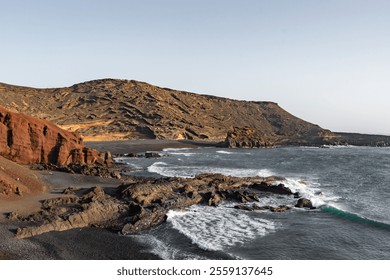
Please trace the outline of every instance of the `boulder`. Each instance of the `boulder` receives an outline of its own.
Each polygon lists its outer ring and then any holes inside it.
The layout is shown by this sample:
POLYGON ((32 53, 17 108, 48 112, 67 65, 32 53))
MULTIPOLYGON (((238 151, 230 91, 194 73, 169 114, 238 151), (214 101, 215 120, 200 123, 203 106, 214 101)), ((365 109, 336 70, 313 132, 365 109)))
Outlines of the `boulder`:
POLYGON ((315 208, 312 203, 311 200, 310 200, 306 198, 300 198, 297 202, 295 206, 295 207, 300 208, 306 208, 315 209, 315 208))

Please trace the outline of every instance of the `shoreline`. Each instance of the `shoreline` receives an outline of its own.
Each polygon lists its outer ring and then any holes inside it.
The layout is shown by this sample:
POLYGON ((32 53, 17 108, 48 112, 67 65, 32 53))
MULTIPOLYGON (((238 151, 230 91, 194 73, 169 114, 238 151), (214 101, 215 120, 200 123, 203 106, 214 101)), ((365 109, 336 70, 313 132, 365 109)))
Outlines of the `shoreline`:
MULTIPOLYGON (((63 232, 51 232, 25 239, 16 239, 15 233, 21 222, 9 220, 6 216, 7 213, 14 212, 23 215, 34 213, 40 209, 42 200, 67 196, 61 193, 70 186, 82 189, 88 189, 96 186, 100 186, 105 189, 118 187, 123 181, 116 179, 52 171, 28 170, 47 187, 41 191, 11 199, 2 199, 0 207, 0 243, 0 259, 14 259, 18 260, 29 259, 43 260, 54 259, 69 259, 73 260, 86 259, 162 259, 155 254, 150 252, 145 246, 129 237, 122 236, 106 229, 92 228, 75 229, 63 232)), ((135 153, 141 153, 149 151, 160 151, 166 148, 195 148, 203 146, 215 146, 216 142, 153 140, 130 140, 128 141, 116 141, 86 142, 86 146, 103 151, 109 151, 114 154, 135 153)))
POLYGON ((86 141, 84 144, 85 146, 101 151, 108 151, 114 154, 144 153, 150 151, 161 151, 167 148, 188 148, 211 147, 218 147, 222 141, 208 141, 186 140, 165 140, 147 139, 145 140, 130 140, 108 141, 96 141, 90 142, 86 141))
POLYGON ((30 238, 24 239, 16 239, 15 234, 16 230, 22 223, 18 221, 13 221, 6 218, 6 214, 14 211, 21 214, 30 214, 40 209, 40 201, 51 198, 66 197, 62 192, 65 189, 72 186, 82 189, 88 189, 96 186, 100 186, 104 188, 114 188, 120 185, 121 181, 117 179, 66 173, 62 172, 42 171, 34 171, 48 187, 46 191, 36 194, 22 197, 16 200, 2 200, 0 210, 0 235, 2 238, 0 241, 0 260, 25 260, 29 259, 36 260, 64 259, 73 260, 94 259, 98 260, 121 259, 162 259, 148 250, 148 248, 136 241, 117 234, 106 229, 96 228, 91 228, 75 229, 63 232, 51 232, 30 238))
MULTIPOLYGON (((42 200, 67 196, 61 193, 67 188, 76 187, 83 189, 88 189, 96 186, 100 186, 105 189, 118 187, 123 181, 116 179, 52 171, 29 170, 35 175, 48 187, 38 193, 28 195, 12 200, 1 200, 0 211, 0 234, 3 238, 0 242, 0 259, 9 259, 20 260, 29 259, 38 260, 61 259, 77 260, 86 259, 98 259, 102 260, 115 259, 138 259, 142 260, 155 259, 162 259, 157 255, 150 252, 145 246, 129 237, 122 236, 107 229, 93 228, 74 229, 62 232, 51 232, 25 239, 15 239, 15 232, 22 222, 6 219, 6 213, 15 212, 22 214, 30 214, 40 209, 42 200)), ((113 154, 142 153, 149 151, 160 151, 166 148, 184 148, 217 147, 219 142, 215 141, 169 140, 153 140, 133 140, 86 142, 85 146, 102 151, 109 151, 113 154)))

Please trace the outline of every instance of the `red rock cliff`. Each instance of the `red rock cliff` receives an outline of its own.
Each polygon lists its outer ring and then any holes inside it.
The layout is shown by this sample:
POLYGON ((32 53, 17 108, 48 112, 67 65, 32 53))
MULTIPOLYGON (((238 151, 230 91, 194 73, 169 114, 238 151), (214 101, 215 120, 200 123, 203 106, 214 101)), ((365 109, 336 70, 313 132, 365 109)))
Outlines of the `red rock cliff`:
POLYGON ((12 112, 0 106, 0 155, 13 161, 26 164, 33 163, 49 163, 61 166, 67 165, 71 163, 82 164, 105 164, 108 158, 107 154, 100 154, 95 150, 83 147, 82 138, 77 134, 63 130, 48 121, 41 120, 18 113, 12 112))

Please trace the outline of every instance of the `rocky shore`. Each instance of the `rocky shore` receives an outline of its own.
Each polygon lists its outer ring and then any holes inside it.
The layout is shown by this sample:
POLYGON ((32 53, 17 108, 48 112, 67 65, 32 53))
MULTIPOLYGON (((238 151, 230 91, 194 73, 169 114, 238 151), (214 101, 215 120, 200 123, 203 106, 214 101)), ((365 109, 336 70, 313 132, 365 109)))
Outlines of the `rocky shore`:
MULTIPOLYGON (((63 192, 68 196, 44 200, 41 207, 40 211, 27 216, 21 216, 13 212, 8 214, 9 219, 22 222, 23 226, 18 228, 16 232, 16 238, 27 238, 54 231, 63 231, 80 228, 96 227, 105 228, 118 232, 124 235, 135 234, 155 227, 165 222, 169 210, 185 209, 193 204, 200 204, 210 207, 214 207, 226 200, 236 202, 237 206, 235 208, 248 211, 263 210, 278 212, 289 211, 290 207, 283 205, 278 207, 264 206, 260 208, 253 206, 246 206, 246 203, 259 202, 268 193, 283 195, 294 195, 294 193, 280 182, 284 178, 270 177, 255 177, 241 178, 226 176, 218 174, 202 174, 192 178, 163 178, 159 179, 143 178, 133 178, 116 188, 104 189, 100 187, 94 187, 87 190, 80 190, 70 187, 63 192)), ((312 208, 311 205, 297 203, 297 207, 303 207, 312 208)))

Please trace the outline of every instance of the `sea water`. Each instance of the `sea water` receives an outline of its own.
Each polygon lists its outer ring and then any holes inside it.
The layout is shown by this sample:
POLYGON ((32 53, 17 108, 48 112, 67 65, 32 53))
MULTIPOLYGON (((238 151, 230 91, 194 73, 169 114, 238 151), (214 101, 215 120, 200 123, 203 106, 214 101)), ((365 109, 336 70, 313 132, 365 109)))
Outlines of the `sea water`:
POLYGON ((291 196, 271 195, 261 199, 257 205, 291 205, 293 210, 283 213, 273 213, 269 211, 256 211, 250 212, 234 209, 232 202, 225 202, 217 207, 195 205, 183 211, 170 211, 166 223, 148 232, 132 237, 148 245, 151 251, 166 259, 390 259, 390 148, 358 147, 332 147, 324 148, 302 147, 282 147, 271 149, 225 149, 209 148, 187 149, 166 149, 160 152, 161 158, 156 159, 134 158, 119 159, 129 163, 129 174, 145 176, 164 176, 191 177, 201 173, 219 173, 238 177, 278 175, 285 178, 282 183, 302 196, 311 199, 317 210, 298 209, 293 207, 297 199, 291 196))

